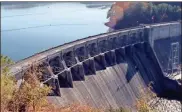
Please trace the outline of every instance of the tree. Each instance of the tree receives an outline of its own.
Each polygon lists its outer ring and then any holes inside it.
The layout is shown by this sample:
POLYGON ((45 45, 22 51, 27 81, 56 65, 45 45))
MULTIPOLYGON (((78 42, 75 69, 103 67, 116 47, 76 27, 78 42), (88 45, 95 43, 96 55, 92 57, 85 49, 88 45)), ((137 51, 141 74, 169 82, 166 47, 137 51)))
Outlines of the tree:
POLYGON ((152 2, 146 3, 148 2, 133 2, 135 3, 131 3, 130 7, 125 10, 124 9, 124 14, 123 18, 119 19, 116 24, 114 28, 115 30, 119 29, 134 26, 136 26, 142 23, 142 24, 146 24, 162 22, 176 21, 181 19, 181 15, 182 11, 181 12, 181 7, 175 5, 167 4, 168 3, 153 4, 152 2))
POLYGON ((51 88, 45 85, 41 86, 40 87, 41 83, 40 80, 42 73, 41 75, 41 71, 39 67, 40 66, 34 66, 32 67, 24 73, 23 77, 23 81, 19 89, 16 91, 12 100, 13 104, 11 107, 14 109, 12 110, 23 110, 21 109, 29 110, 33 110, 35 112, 41 109, 46 105, 48 104, 47 98, 46 98, 49 93, 51 90, 51 88))
POLYGON ((14 78, 10 75, 8 73, 9 70, 8 67, 4 67, 2 70, 2 66, 9 64, 13 63, 12 62, 11 59, 6 56, 2 56, 1 54, 1 107, 2 111, 6 112, 7 110, 8 104, 10 100, 11 100, 13 96, 13 92, 15 89, 15 82, 14 78))
POLYGON ((40 69, 38 66, 32 67, 27 71, 24 73, 23 78, 23 82, 22 82, 20 87, 18 89, 17 87, 15 78, 10 74, 9 73, 9 69, 5 66, 12 63, 11 59, 6 56, 1 56, 1 98, 1 109, 5 112, 10 110, 15 112, 28 110, 32 110, 35 112, 38 110, 39 110, 44 106, 48 104, 46 96, 47 96, 51 89, 51 88, 45 85, 43 86, 44 87, 40 86, 40 80, 39 80, 42 74, 40 69))
POLYGON ((10 70, 8 68, 7 65, 15 63, 7 56, 5 56, 1 55, 1 71, 4 75, 5 74, 9 72, 6 72, 10 70))
POLYGON ((1 108, 4 112, 7 111, 8 104, 11 100, 13 96, 13 92, 15 89, 15 82, 13 77, 9 75, 5 74, 1 74, 1 108))
POLYGON ((13 101, 13 105, 11 106, 13 109, 14 110, 33 110, 35 112, 41 109, 48 104, 46 97, 50 90, 50 88, 46 86, 42 87, 40 87, 40 85, 33 86, 25 81, 25 82, 22 83, 21 88, 22 89, 20 89, 14 94, 13 101))
POLYGON ((145 15, 147 7, 146 3, 144 2, 134 2, 132 3, 131 3, 130 7, 125 10, 124 13, 124 17, 122 19, 118 20, 116 25, 115 28, 116 29, 124 28, 138 25, 140 23, 142 22, 140 21, 145 21, 146 23, 146 19, 143 18, 146 18, 145 15))

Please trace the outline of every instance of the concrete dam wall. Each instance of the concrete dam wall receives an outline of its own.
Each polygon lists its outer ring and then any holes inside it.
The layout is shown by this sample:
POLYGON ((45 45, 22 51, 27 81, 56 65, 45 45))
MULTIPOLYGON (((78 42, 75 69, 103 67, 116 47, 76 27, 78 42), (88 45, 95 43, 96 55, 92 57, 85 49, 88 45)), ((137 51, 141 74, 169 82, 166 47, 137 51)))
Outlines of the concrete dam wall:
MULTIPOLYGON (((142 91, 146 89, 149 84, 152 84, 153 90, 155 93, 160 94, 172 88, 182 89, 178 85, 170 84, 166 85, 165 83, 170 81, 164 76, 162 66, 162 61, 158 57, 163 56, 158 53, 163 51, 157 51, 155 47, 158 41, 162 43, 169 38, 181 38, 181 22, 174 22, 170 23, 165 23, 141 26, 133 28, 120 30, 113 32, 98 35, 74 41, 42 52, 34 55, 30 57, 18 62, 10 66, 10 70, 16 77, 19 83, 20 82, 25 71, 33 65, 37 63, 43 63, 43 68, 47 71, 43 73, 42 83, 47 85, 52 86, 52 93, 49 94, 48 99, 53 103, 60 105, 64 105, 75 102, 79 102, 82 104, 88 104, 95 107, 102 107, 109 108, 110 106, 114 108, 118 108, 122 106, 130 106, 135 104, 137 99, 141 96, 142 91)), ((174 41, 165 42, 168 46, 170 43, 174 41)))
MULTIPOLYGON (((50 96, 49 99, 56 104, 64 105, 75 102, 83 104, 88 104, 97 107, 109 108, 110 106, 114 108, 118 108, 122 106, 128 106, 134 105, 137 99, 141 97, 143 90, 146 89, 150 82, 153 82, 153 88, 156 93, 159 93, 163 91, 162 87, 164 87, 162 82, 163 76, 162 72, 158 64, 156 64, 157 61, 153 53, 151 48, 146 48, 150 46, 146 43, 139 43, 132 46, 128 46, 121 48, 115 50, 116 58, 112 61, 106 60, 107 56, 100 55, 92 60, 92 59, 87 61, 94 61, 90 64, 95 64, 95 70, 92 74, 86 74, 82 75, 78 73, 72 74, 72 82, 67 81, 73 86, 69 86, 64 85, 64 86, 60 88, 60 97, 50 96), (100 57, 106 58, 98 62, 96 59, 100 57), (112 62, 112 67, 111 65, 112 62)), ((61 76, 58 76, 58 80, 61 79, 61 76)), ((93 67, 94 65, 88 65, 93 67)))

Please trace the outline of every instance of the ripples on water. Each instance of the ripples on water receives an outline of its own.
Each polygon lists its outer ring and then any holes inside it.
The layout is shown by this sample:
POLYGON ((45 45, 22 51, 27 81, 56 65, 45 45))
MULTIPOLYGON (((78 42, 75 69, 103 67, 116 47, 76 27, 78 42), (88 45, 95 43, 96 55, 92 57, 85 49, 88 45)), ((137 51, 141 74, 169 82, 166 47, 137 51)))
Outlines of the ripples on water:
POLYGON ((96 5, 88 3, 82 2, 84 3, 67 2, 55 3, 51 2, 37 3, 28 2, 16 3, 4 2, 1 8, 1 20, 2 54, 11 57, 15 61, 17 61, 33 54, 47 49, 58 45, 88 36, 106 32, 109 29, 103 24, 109 20, 106 19, 107 13, 111 4, 110 2, 97 4, 96 5))

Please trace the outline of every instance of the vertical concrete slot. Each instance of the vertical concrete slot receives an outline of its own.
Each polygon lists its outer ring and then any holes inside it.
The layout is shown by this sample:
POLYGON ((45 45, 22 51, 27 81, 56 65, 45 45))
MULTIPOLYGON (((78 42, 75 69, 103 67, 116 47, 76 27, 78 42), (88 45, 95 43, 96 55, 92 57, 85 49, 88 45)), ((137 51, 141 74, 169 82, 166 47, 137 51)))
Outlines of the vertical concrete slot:
POLYGON ((84 81, 85 78, 84 77, 85 74, 84 71, 82 64, 79 64, 71 68, 71 70, 73 81, 84 81))
POLYGON ((109 45, 108 48, 109 50, 113 49, 113 38, 109 38, 108 41, 109 45))
POLYGON ((116 64, 116 60, 115 51, 113 49, 112 51, 106 52, 105 55, 106 65, 107 67, 112 66, 116 64))
POLYGON ((79 47, 81 48, 77 48, 75 52, 76 52, 76 56, 77 55, 80 62, 85 61, 83 60, 89 57, 86 56, 86 52, 85 47, 79 47))
POLYGON ((99 44, 100 52, 104 52, 108 50, 109 48, 108 41, 107 40, 103 40, 99 42, 99 44))
POLYGON ((60 60, 60 57, 58 56, 54 58, 50 60, 49 59, 49 64, 54 74, 56 74, 62 71, 63 69, 64 71, 64 68, 60 60))
POLYGON ((102 70, 106 69, 106 67, 105 56, 103 55, 99 55, 95 57, 94 56, 94 61, 96 70, 102 70))
MULTIPOLYGON (((114 38, 111 38, 107 41, 109 41, 108 48, 109 46, 109 50, 111 50, 119 47, 119 45, 120 41, 119 43, 117 37, 112 37, 114 38)), ((121 42, 122 42, 122 41, 121 40, 121 42)))
POLYGON ((73 88, 73 81, 71 72, 68 70, 67 70, 62 73, 58 75, 58 77, 60 88, 73 88))
POLYGON ((85 75, 95 75, 96 73, 95 64, 93 59, 90 59, 85 61, 84 60, 83 65, 85 75))
POLYGON ((96 43, 93 43, 88 45, 88 50, 91 57, 92 57, 98 54, 98 48, 96 43))
POLYGON ((68 52, 63 55, 63 59, 64 59, 67 67, 71 67, 72 66, 75 64, 76 64, 76 60, 74 54, 74 52, 72 51, 70 51, 68 52))
POLYGON ((124 62, 125 58, 125 48, 123 47, 121 48, 119 48, 115 50, 116 59, 116 63, 119 64, 124 62))

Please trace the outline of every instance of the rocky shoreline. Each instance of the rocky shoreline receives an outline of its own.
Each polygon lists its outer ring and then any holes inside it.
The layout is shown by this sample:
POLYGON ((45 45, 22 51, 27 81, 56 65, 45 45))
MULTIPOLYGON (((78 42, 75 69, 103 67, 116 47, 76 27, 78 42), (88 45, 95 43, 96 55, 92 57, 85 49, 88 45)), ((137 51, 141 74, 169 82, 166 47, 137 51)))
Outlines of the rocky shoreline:
MULTIPOLYGON (((182 102, 175 100, 171 100, 163 98, 157 97, 155 98, 153 98, 149 103, 150 107, 156 111, 159 112, 182 112, 182 102)), ((177 73, 168 78, 175 80, 178 80, 176 81, 180 80, 182 75, 181 73, 177 74, 177 73)), ((181 82, 179 81, 180 86, 181 84, 181 82)))
POLYGON ((158 112, 182 112, 182 106, 180 102, 181 101, 174 100, 170 100, 162 98, 156 97, 158 98, 155 98, 150 101, 150 105, 152 108, 153 109, 157 111, 158 112))

